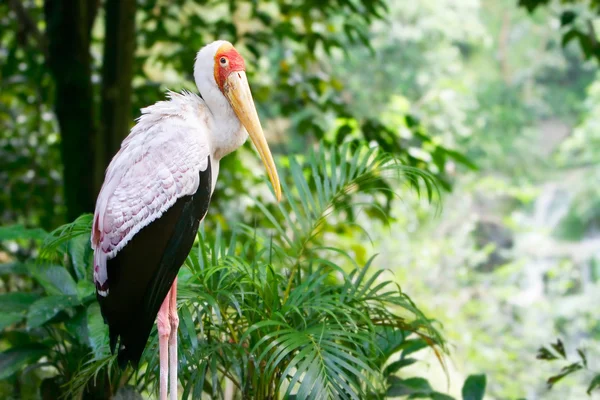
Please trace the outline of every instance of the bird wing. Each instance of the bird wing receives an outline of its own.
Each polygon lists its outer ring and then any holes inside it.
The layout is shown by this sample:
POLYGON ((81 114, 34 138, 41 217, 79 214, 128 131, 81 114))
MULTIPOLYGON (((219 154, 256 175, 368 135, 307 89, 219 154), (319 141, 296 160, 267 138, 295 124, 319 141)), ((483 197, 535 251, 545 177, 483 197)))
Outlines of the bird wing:
POLYGON ((107 169, 104 183, 97 200, 93 223, 91 243, 95 252, 94 279, 97 287, 101 293, 107 292, 109 285, 105 261, 112 258, 143 228, 161 216, 181 197, 194 194, 199 187, 199 172, 208 169, 210 151, 207 132, 207 123, 201 114, 206 111, 203 101, 198 97, 188 93, 182 94, 170 93, 170 101, 162 101, 142 110, 142 115, 128 137, 123 142, 119 151, 115 156, 107 169))
POLYGON ((137 365, 147 341, 158 311, 192 246, 200 221, 207 211, 213 186, 207 120, 202 112, 207 112, 201 99, 191 94, 172 94, 169 102, 160 102, 143 110, 142 116, 107 169, 105 181, 97 202, 93 225, 92 244, 94 251, 94 276, 99 304, 105 321, 109 326, 110 345, 113 352, 120 337, 118 364, 124 366, 129 361, 137 365))

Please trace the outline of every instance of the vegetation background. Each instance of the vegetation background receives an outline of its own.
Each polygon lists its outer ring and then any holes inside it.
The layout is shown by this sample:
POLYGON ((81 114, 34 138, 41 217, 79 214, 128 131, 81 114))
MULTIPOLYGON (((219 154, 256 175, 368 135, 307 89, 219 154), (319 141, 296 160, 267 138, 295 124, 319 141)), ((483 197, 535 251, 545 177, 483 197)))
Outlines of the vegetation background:
POLYGON ((0 360, 0 398, 55 398, 59 395, 99 398, 153 393, 156 361, 148 351, 142 372, 120 374, 112 365, 88 274, 89 251, 86 231, 105 167, 143 107, 164 98, 166 90, 195 90, 191 71, 196 50, 216 38, 231 40, 246 58, 253 92, 270 145, 288 182, 287 203, 277 209, 250 144, 223 160, 218 186, 198 244, 182 273, 183 353, 181 385, 184 397, 282 396, 293 392, 299 398, 321 394, 381 397, 480 398, 499 399, 574 399, 597 395, 599 358, 600 200, 600 126, 596 121, 600 108, 598 2, 569 0, 424 0, 409 2, 386 0, 263 1, 223 0, 6 0, 0 3, 0 360), (312 369, 314 343, 301 341, 329 323, 324 304, 340 310, 345 339, 353 348, 345 359, 325 356, 323 370, 312 369), (278 365, 272 360, 273 379, 259 383, 245 367, 255 363, 236 352, 246 345, 264 355, 283 342, 291 349, 278 365), (300 336, 283 337, 271 330, 272 348, 251 333, 268 327, 260 322, 284 323, 300 336), (401 162, 405 185, 380 178, 389 156, 401 162), (242 286, 221 287, 226 265, 242 286), (263 281, 268 282, 251 305, 241 298, 263 281), (323 303, 308 305, 302 290, 317 290, 323 303), (385 281, 400 286, 395 295, 386 295, 377 285, 385 281), (215 311, 222 310, 222 320, 201 313, 204 306, 215 311), (382 151, 373 164, 367 156, 369 147, 382 151), (380 320, 405 322, 405 326, 378 326, 380 320), (333 247, 345 256, 324 255, 323 247, 333 247), (362 340, 381 351, 361 351, 362 340), (320 179, 342 194, 326 193, 320 179), (222 344, 242 336, 239 348, 222 344), (197 299, 198 293, 214 293, 214 305, 209 298, 197 299), (253 315, 272 308, 284 314, 253 315), (366 315, 367 327, 356 328, 361 315, 366 315), (249 279, 245 271, 257 271, 259 280, 249 279), (362 298, 373 293, 377 306, 362 298), (389 349, 375 339, 385 335, 389 349), (352 305, 339 301, 355 295, 352 305), (54 228, 77 221, 50 235, 54 228), (330 215, 328 205, 341 212, 330 215))

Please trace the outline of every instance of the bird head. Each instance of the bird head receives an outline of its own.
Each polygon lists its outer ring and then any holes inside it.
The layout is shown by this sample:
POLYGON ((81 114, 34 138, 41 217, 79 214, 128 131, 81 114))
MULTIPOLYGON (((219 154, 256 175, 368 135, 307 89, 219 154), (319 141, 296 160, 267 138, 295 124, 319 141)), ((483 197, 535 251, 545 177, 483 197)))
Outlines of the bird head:
POLYGON ((281 186, 273 158, 265 137, 256 109, 245 71, 245 61, 232 44, 226 41, 216 41, 201 49, 197 56, 194 71, 195 79, 203 97, 223 95, 229 105, 247 132, 255 146, 266 169, 274 189, 277 200, 281 200, 281 186))

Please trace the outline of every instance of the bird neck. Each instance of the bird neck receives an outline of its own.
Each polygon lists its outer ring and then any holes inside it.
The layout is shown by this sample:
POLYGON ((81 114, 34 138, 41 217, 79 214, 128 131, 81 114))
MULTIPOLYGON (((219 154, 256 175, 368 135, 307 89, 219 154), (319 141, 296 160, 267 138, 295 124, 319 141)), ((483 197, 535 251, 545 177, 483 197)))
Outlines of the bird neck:
POLYGON ((211 133, 210 137, 212 148, 213 158, 217 161, 238 148, 245 142, 248 136, 246 129, 243 126, 227 100, 216 86, 206 85, 202 88, 198 84, 202 97, 211 113, 211 133))

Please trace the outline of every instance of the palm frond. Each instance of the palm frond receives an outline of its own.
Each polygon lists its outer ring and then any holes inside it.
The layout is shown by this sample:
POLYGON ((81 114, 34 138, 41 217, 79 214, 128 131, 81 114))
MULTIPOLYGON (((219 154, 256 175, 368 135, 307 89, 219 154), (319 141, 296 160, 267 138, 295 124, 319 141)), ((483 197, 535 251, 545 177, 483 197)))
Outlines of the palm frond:
POLYGON ((82 235, 89 235, 91 232, 93 214, 83 214, 72 222, 64 225, 51 232, 45 239, 39 255, 38 260, 53 260, 59 258, 60 255, 66 253, 66 244, 73 239, 82 235))
MULTIPOLYGON (((285 201, 278 204, 274 209, 260 203, 257 206, 270 224, 271 230, 262 229, 260 233, 270 235, 258 239, 264 244, 272 239, 279 245, 273 255, 281 258, 290 267, 297 265, 302 259, 314 257, 312 247, 319 243, 328 223, 335 223, 360 227, 360 224, 354 224, 354 214, 359 210, 367 209, 385 216, 387 214, 381 202, 389 196, 400 197, 399 186, 394 189, 390 186, 389 181, 407 185, 415 190, 419 197, 424 189, 427 199, 430 203, 440 196, 436 178, 428 172, 404 165, 392 156, 367 145, 354 147, 348 142, 339 147, 322 148, 305 156, 289 157, 289 171, 283 174, 282 189, 285 201), (336 221, 331 218, 334 214, 338 214, 336 221)), ((256 229, 246 225, 242 232, 256 237, 256 229)))
MULTIPOLYGON (((366 209, 385 214, 388 198, 399 193, 398 185, 391 186, 392 179, 407 184, 432 202, 439 193, 434 177, 426 172, 402 165, 392 157, 373 148, 345 144, 338 148, 321 149, 305 157, 289 158, 289 173, 281 175, 285 201, 276 205, 256 203, 266 225, 258 226, 240 224, 226 233, 219 225, 210 230, 200 229, 197 242, 179 276, 180 327, 179 331, 180 377, 184 390, 183 398, 199 398, 201 393, 221 398, 226 379, 246 397, 263 398, 294 397, 303 399, 328 397, 355 399, 386 391, 383 373, 387 361, 409 338, 418 338, 439 355, 445 351, 444 340, 433 324, 392 279, 385 279, 386 272, 375 267, 375 257, 360 266, 347 250, 335 243, 327 242, 326 235, 338 227, 353 229, 361 225, 354 215, 366 209)), ((155 328, 141 360, 144 367, 133 379, 138 388, 155 388, 158 375, 157 339, 155 328)), ((54 250, 73 237, 88 231, 91 220, 88 216, 52 234, 47 247, 54 250)), ((91 379, 89 367, 80 374, 80 382, 91 379)))

